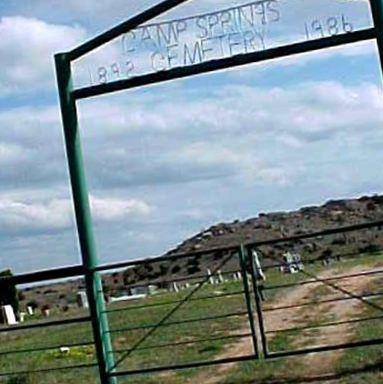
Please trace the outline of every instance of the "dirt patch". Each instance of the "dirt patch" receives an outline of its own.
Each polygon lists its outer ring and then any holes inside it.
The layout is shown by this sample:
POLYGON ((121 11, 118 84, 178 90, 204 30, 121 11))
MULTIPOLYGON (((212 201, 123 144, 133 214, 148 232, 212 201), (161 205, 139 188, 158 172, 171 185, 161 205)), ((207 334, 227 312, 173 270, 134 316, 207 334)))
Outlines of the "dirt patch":
MULTIPOLYGON (((324 322, 340 322, 358 318, 360 314, 367 304, 355 299, 338 301, 322 306, 315 306, 310 314, 311 319, 321 315, 324 322)), ((306 373, 311 376, 333 373, 336 366, 342 354, 342 350, 338 350, 325 353, 311 354, 303 357, 302 361, 306 373)), ((335 345, 349 342, 352 338, 355 325, 348 323, 323 328, 315 335, 311 337, 310 347, 314 347, 324 345, 335 345)), ((374 279, 374 277, 364 277, 352 278, 333 282, 336 286, 355 295, 361 295, 364 291, 374 279)), ((320 298, 324 300, 345 296, 345 294, 336 289, 331 289, 329 293, 320 298)), ((347 273, 352 274, 366 272, 372 269, 365 267, 356 267, 347 271, 347 273)))
MULTIPOLYGON (((342 321, 357 317, 362 310, 364 305, 360 300, 353 299, 344 301, 337 301, 327 304, 304 307, 300 310, 296 308, 265 312, 264 320, 267 330, 273 330, 289 328, 310 324, 319 320, 329 322, 342 321)), ((292 290, 282 293, 273 300, 272 305, 265 304, 265 309, 293 305, 318 298, 318 290, 323 290, 320 294, 320 300, 332 299, 346 296, 346 294, 321 282, 298 286, 292 290)), ((353 333, 353 324, 342 324, 332 327, 320 328, 314 333, 306 332, 306 342, 300 339, 292 343, 295 348, 302 348, 309 340, 310 347, 325 345, 341 344, 351 340, 353 333)), ((302 357, 301 362, 307 377, 333 373, 337 363, 342 354, 341 350, 332 352, 312 354, 302 357)), ((218 384, 223 382, 227 375, 236 363, 214 367, 214 372, 205 370, 194 376, 190 383, 218 384)), ((222 352, 216 358, 221 359, 252 354, 253 348, 251 338, 245 338, 236 343, 227 345, 222 352)), ((330 282, 353 294, 360 295, 371 283, 374 277, 361 277, 330 282)), ((319 280, 340 275, 361 273, 372 269, 367 267, 358 266, 346 271, 334 270, 328 270, 318 275, 319 280)), ((272 340, 273 334, 268 334, 268 341, 272 340)), ((247 326, 240 332, 248 332, 247 326)))
MULTIPOLYGON (((318 287, 320 284, 314 283, 316 284, 303 285, 277 297, 273 302, 272 308, 273 307, 293 305, 303 300, 310 292, 314 287, 318 287)), ((300 321, 296 317, 293 310, 288 310, 283 312, 283 316, 279 311, 266 312, 268 314, 265 318, 265 324, 267 324, 268 329, 277 329, 292 326, 300 321)), ((204 371, 193 377, 190 383, 217 384, 222 382, 230 371, 237 363, 232 363, 230 364, 221 365, 214 368, 214 373, 210 374, 209 372, 204 371)), ((247 338, 239 341, 239 342, 227 345, 222 352, 215 358, 220 359, 229 358, 235 356, 243 356, 253 354, 253 346, 251 338, 247 338)), ((247 325, 238 333, 244 333, 248 332, 248 325, 247 325)))

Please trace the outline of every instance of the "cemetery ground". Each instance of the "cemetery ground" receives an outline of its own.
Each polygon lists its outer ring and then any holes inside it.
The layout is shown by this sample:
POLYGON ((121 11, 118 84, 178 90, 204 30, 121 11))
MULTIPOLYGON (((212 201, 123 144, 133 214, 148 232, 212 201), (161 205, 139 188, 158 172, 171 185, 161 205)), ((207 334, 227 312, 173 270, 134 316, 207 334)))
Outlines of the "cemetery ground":
MULTIPOLYGON (((243 289, 241 281, 229 281, 219 285, 206 285, 192 297, 207 296, 217 296, 213 299, 188 301, 168 320, 174 322, 189 319, 199 319, 209 317, 219 317, 209 321, 196 321, 159 328, 135 350, 130 352, 119 368, 132 370, 140 368, 246 355, 252 352, 251 337, 237 338, 233 336, 248 333, 249 329, 244 296, 235 293, 243 289), (215 340, 198 343, 186 343, 207 338, 215 340), (238 315, 224 318, 225 313, 238 313, 238 315), (172 343, 180 344, 169 348, 164 345, 172 343), (221 340, 222 335, 233 338, 221 340), (233 296, 222 296, 231 292, 233 296)), ((383 352, 381 346, 376 346, 264 361, 264 360, 163 373, 119 379, 119 383, 162 384, 189 384, 193 383, 216 384, 252 384, 335 383, 344 384, 365 383, 374 384, 381 383, 383 378, 383 352)), ((266 327, 270 351, 283 351, 326 344, 337 344, 351 341, 383 336, 383 324, 382 319, 331 327, 296 330, 274 333, 269 331, 285 328, 293 328, 317 325, 327 322, 382 315, 376 308, 366 305, 357 300, 336 301, 285 310, 271 310, 276 307, 287 306, 309 301, 317 302, 342 296, 340 292, 322 283, 295 286, 291 288, 265 291, 267 299, 264 303, 266 327)), ((90 325, 84 323, 73 325, 0 334, 0 368, 2 372, 11 372, 72 365, 91 364, 96 361, 93 345, 73 347, 63 353, 58 349, 43 351, 37 350, 47 346, 77 343, 88 343, 92 341, 90 325), (26 351, 35 350, 34 352, 11 354, 5 352, 12 350, 26 351)), ((192 287, 177 293, 162 292, 139 301, 115 303, 108 306, 110 326, 117 360, 148 332, 148 328, 132 329, 158 323, 174 304, 159 306, 158 304, 181 299, 191 291, 192 287), (138 308, 144 305, 152 305, 145 308, 138 308)), ((72 370, 60 370, 46 374, 20 375, 0 379, 0 383, 8 384, 67 383, 97 383, 97 367, 72 370)), ((383 255, 375 254, 337 262, 327 267, 320 265, 306 265, 305 272, 324 278, 367 271, 383 267, 383 255)), ((380 274, 336 281, 336 286, 358 295, 379 290, 383 280, 380 274)), ((307 280, 307 275, 302 273, 287 275, 275 270, 267 270, 267 286, 307 280)), ((86 315, 86 310, 74 309, 65 313, 66 318, 86 315)), ((53 312, 49 320, 62 319, 64 314, 53 312)), ((382 297, 368 299, 374 303, 383 305, 382 297)))

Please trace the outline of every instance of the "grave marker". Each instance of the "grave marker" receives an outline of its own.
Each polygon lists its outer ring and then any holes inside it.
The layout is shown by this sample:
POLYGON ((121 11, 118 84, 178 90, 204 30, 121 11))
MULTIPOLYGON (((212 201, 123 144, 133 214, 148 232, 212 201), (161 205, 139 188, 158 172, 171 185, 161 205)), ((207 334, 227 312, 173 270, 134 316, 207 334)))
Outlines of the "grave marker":
POLYGON ((89 304, 87 295, 85 291, 81 291, 77 292, 77 303, 80 308, 89 308, 89 304))
POLYGON ((3 321, 6 325, 15 325, 18 323, 12 306, 10 305, 3 305, 5 306, 1 306, 1 317, 3 321))

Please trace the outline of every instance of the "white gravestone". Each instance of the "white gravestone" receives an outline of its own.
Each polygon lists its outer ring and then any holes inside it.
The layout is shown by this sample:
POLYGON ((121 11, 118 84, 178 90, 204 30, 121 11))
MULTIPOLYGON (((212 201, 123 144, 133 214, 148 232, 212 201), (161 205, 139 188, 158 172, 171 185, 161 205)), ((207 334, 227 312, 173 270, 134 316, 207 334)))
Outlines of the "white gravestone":
POLYGON ((17 323, 15 314, 12 306, 10 305, 5 305, 1 307, 1 311, 2 317, 6 325, 16 325, 17 323))
POLYGON ((20 311, 19 316, 20 323, 24 322, 25 320, 26 313, 25 312, 21 312, 20 311))
POLYGON ((215 284, 214 277, 213 277, 210 269, 207 269, 207 275, 209 279, 209 283, 212 285, 214 285, 215 284))
POLYGON ((33 316, 34 314, 34 310, 32 306, 27 306, 27 311, 28 315, 33 316))
POLYGON ((179 292, 179 288, 176 282, 173 282, 172 285, 172 291, 177 293, 179 292))
POLYGON ((263 271, 258 253, 254 250, 253 250, 252 254, 254 259, 255 271, 256 276, 254 277, 258 280, 262 280, 265 281, 266 279, 266 277, 263 271))
POLYGON ((89 304, 86 292, 84 291, 79 291, 77 294, 77 302, 79 307, 82 308, 89 308, 89 304))
POLYGON ((222 274, 221 270, 219 270, 217 271, 218 279, 219 283, 224 283, 225 281, 225 280, 222 274))

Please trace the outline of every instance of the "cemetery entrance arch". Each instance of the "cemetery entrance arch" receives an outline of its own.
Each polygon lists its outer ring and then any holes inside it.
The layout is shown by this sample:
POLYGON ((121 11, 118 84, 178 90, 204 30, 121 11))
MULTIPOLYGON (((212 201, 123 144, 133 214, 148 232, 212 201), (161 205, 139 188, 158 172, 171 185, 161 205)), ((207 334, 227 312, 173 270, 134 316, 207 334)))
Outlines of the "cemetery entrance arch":
MULTIPOLYGON (((152 52, 150 56, 151 73, 132 76, 132 65, 125 62, 124 76, 121 78, 121 70, 115 66, 98 68, 96 83, 76 88, 73 83, 72 65, 81 58, 117 38, 122 38, 122 45, 126 50, 126 39, 133 36, 132 32, 164 13, 188 1, 189 0, 165 0, 136 16, 72 50, 55 56, 56 68, 66 149, 78 233, 84 269, 86 273, 86 285, 102 383, 114 383, 117 376, 121 375, 116 369, 102 290, 100 272, 94 238, 79 132, 79 126, 76 103, 80 100, 111 93, 212 72, 245 65, 368 40, 376 40, 381 61, 383 60, 383 0, 369 0, 374 23, 373 27, 354 31, 349 22, 341 15, 328 21, 328 31, 319 37, 313 33, 322 27, 317 22, 306 26, 306 41, 268 48, 263 45, 261 36, 244 34, 241 41, 230 40, 235 38, 222 34, 221 49, 225 54, 209 56, 211 48, 203 38, 216 23, 220 22, 223 27, 232 13, 246 18, 244 10, 240 7, 231 8, 221 12, 215 12, 198 19, 208 21, 202 27, 202 34, 199 40, 190 45, 184 45, 180 54, 168 49, 167 53, 152 52), (114 77, 118 72, 119 78, 114 77)), ((262 0, 245 5, 259 14, 259 7, 264 10, 262 16, 276 21, 280 15, 277 0, 262 0)), ((188 20, 197 18, 193 17, 156 25, 157 32, 170 40, 172 33, 177 35, 188 29, 188 20)), ((267 341, 262 330, 262 308, 257 305, 265 356, 270 356, 267 352, 267 341)), ((290 352, 283 355, 295 353, 290 352)))

